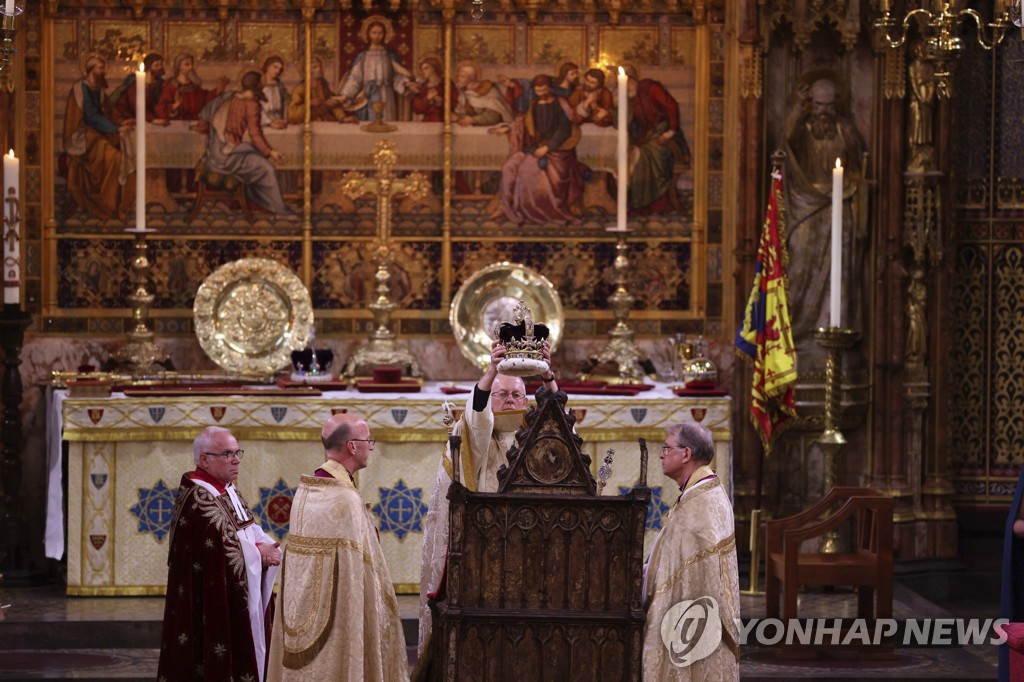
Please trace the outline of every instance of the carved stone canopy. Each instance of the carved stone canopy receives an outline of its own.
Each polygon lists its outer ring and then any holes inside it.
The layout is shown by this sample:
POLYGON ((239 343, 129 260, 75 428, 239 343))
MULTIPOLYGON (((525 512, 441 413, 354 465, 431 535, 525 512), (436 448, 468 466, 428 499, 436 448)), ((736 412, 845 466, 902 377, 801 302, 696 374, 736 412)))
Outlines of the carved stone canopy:
POLYGON ((525 417, 526 425, 517 432, 515 443, 507 455, 508 465, 501 467, 497 473, 500 493, 522 493, 596 495, 596 483, 590 471, 590 457, 581 451, 582 438, 573 432, 572 428, 576 420, 575 415, 564 412, 567 396, 564 392, 552 393, 542 387, 537 394, 538 407, 528 411, 525 417))

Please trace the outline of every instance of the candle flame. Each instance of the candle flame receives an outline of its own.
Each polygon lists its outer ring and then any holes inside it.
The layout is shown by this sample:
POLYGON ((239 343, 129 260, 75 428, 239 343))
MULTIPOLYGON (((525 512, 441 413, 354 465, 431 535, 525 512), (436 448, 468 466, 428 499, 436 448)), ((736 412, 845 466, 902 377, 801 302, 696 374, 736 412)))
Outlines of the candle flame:
POLYGON ((141 73, 145 73, 145 67, 144 62, 140 62, 138 71, 141 75, 141 73))
POLYGON ((837 157, 835 166, 837 169, 842 168, 840 158, 837 157))
POLYGON ((618 73, 619 77, 625 77, 626 75, 624 68, 620 65, 618 68, 618 73))
POLYGON ((8 153, 8 157, 12 159, 16 158, 15 157, 15 153, 14 155, 13 149, 10 149, 8 153))

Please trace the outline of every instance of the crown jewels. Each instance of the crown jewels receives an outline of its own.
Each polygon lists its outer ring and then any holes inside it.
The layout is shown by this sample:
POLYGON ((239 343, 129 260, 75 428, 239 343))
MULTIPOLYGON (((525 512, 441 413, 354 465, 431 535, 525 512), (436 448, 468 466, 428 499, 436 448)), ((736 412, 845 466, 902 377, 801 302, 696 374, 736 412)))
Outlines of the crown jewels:
POLYGON ((542 324, 535 324, 528 306, 521 300, 513 311, 515 323, 503 322, 495 326, 494 336, 500 339, 507 351, 506 356, 497 367, 497 371, 502 374, 522 377, 546 374, 550 368, 548 362, 543 359, 542 349, 549 333, 548 328, 542 324))

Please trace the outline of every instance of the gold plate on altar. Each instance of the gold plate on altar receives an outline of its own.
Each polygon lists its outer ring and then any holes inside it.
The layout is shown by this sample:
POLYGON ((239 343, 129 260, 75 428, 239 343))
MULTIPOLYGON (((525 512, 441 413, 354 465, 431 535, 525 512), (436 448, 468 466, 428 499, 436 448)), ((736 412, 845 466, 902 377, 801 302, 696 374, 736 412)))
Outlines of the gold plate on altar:
POLYGON ((564 315, 558 292, 550 281, 538 272, 521 264, 503 262, 490 265, 476 272, 465 281, 453 299, 450 311, 450 322, 456 341, 465 357, 482 369, 489 365, 493 331, 496 325, 514 318, 513 310, 521 299, 531 309, 533 321, 548 326, 550 350, 555 351, 563 331, 564 315))
POLYGON ((193 308, 195 331, 202 348, 217 365, 228 371, 271 373, 290 365, 290 352, 307 346, 314 319, 309 292, 298 277, 286 267, 270 259, 248 258, 226 263, 209 276, 198 290, 193 308))

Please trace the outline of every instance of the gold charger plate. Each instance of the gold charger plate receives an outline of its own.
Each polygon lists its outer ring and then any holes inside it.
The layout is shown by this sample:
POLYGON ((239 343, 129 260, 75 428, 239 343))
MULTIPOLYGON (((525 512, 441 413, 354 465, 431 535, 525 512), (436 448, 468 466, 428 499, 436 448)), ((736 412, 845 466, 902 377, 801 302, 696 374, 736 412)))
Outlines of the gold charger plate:
POLYGON ((309 292, 298 277, 286 267, 270 259, 248 258, 226 263, 206 278, 197 293, 193 307, 195 331, 202 348, 217 365, 228 371, 272 373, 291 364, 290 351, 304 348, 308 342, 314 319, 309 292))
POLYGON ((464 356, 483 370, 489 365, 493 331, 497 323, 513 320, 513 309, 521 299, 529 308, 535 323, 547 325, 549 332, 549 341, 552 352, 556 349, 562 335, 564 326, 564 315, 558 292, 550 281, 538 272, 521 264, 503 262, 490 265, 476 272, 465 281, 453 299, 450 310, 450 323, 457 343, 464 356))

